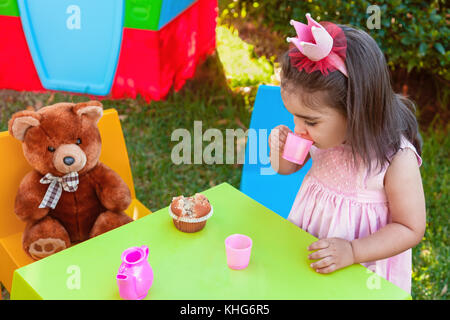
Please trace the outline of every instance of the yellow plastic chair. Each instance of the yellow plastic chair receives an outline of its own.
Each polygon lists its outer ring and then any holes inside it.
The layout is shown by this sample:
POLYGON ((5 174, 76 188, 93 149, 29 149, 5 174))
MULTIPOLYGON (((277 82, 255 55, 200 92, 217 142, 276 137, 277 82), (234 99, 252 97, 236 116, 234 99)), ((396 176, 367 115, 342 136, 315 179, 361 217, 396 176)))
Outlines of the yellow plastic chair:
MULTIPOLYGON (((23 155, 21 142, 15 139, 6 131, 0 133, 0 153, 2 157, 0 161, 0 281, 10 293, 11 291, 13 272, 17 269, 33 262, 31 258, 26 255, 22 248, 22 233, 26 225, 18 219, 14 213, 14 203, 17 190, 22 179, 31 168, 23 155)), ((132 203, 125 212, 135 220, 151 213, 136 197, 126 146, 118 114, 115 109, 105 110, 98 124, 102 140, 102 152, 99 160, 118 173, 127 184, 131 191, 132 203)))

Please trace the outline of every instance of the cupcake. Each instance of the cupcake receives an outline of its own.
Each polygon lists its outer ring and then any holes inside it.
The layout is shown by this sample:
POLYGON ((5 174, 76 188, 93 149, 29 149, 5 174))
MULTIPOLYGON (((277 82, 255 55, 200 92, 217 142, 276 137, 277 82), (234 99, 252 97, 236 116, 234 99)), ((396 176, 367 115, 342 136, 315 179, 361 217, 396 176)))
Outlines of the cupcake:
POLYGON ((182 196, 174 197, 169 208, 169 212, 173 220, 175 227, 181 231, 189 233, 197 232, 204 228, 207 220, 213 214, 213 210, 208 199, 203 195, 198 193, 191 197, 186 197, 182 196))

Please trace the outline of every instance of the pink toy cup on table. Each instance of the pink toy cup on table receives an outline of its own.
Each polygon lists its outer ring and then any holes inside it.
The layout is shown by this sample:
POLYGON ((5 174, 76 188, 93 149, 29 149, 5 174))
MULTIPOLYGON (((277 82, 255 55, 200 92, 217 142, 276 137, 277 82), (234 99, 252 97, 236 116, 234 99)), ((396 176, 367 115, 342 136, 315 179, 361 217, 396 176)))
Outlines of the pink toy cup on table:
POLYGON ((252 246, 252 241, 250 237, 240 234, 235 234, 228 236, 225 240, 226 254, 228 267, 235 270, 245 269, 248 266, 250 258, 252 246))
POLYGON ((306 157, 313 143, 313 141, 303 138, 291 132, 289 132, 287 137, 286 142, 284 147, 283 158, 291 162, 299 164, 303 164, 306 157))

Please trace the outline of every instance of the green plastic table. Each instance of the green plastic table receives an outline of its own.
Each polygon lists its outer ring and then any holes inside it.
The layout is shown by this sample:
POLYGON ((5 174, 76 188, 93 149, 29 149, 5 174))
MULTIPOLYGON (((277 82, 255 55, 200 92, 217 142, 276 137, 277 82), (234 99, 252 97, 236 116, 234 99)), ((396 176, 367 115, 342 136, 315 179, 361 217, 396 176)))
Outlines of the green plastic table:
POLYGON ((126 225, 16 270, 14 274, 11 299, 120 299, 115 277, 121 262, 121 253, 129 247, 145 245, 149 246, 149 260, 154 272, 154 281, 146 299, 202 299, 275 299, 412 299, 408 293, 382 278, 377 286, 370 285, 370 277, 377 276, 361 265, 353 265, 329 274, 318 274, 310 268, 307 246, 317 239, 226 183, 224 183, 203 192, 209 199, 214 209, 214 213, 203 230, 191 234, 178 231, 174 226, 167 207, 126 225), (242 270, 232 270, 227 267, 224 241, 227 236, 235 233, 247 234, 254 242, 249 266, 242 270))

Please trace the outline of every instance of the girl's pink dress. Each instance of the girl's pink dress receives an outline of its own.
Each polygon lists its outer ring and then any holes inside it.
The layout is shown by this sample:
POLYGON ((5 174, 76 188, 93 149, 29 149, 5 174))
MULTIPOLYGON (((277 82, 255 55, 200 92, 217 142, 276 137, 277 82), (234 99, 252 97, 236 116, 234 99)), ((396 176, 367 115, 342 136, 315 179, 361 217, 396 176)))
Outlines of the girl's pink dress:
MULTIPOLYGON (((304 230, 320 239, 335 237, 350 240, 366 237, 384 227, 390 220, 389 208, 384 188, 384 178, 388 165, 380 173, 378 168, 368 175, 366 168, 355 169, 352 164, 353 158, 350 145, 342 145, 328 149, 319 149, 312 145, 310 153, 313 162, 311 168, 305 177, 287 219, 304 230)), ((397 255, 386 259, 361 264, 409 293, 411 292, 411 283, 412 261, 411 248, 397 255)), ((407 139, 402 138, 401 148, 411 148, 416 154, 419 166, 421 165, 422 161, 415 148, 407 139)))

